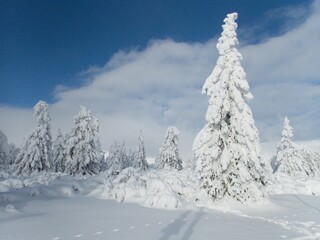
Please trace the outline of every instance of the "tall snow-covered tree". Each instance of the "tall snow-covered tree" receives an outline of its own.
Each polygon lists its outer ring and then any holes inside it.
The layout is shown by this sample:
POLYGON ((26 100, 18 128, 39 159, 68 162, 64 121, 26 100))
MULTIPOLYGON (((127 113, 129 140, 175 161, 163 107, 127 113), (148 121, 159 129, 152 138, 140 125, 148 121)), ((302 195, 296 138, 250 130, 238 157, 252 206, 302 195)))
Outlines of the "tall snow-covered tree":
POLYGON ((21 148, 18 155, 16 160, 17 170, 17 175, 30 175, 30 174, 42 171, 49 171, 51 167, 52 163, 52 145, 51 124, 51 120, 49 114, 48 108, 48 104, 43 101, 39 101, 34 108, 34 114, 37 119, 37 127, 33 131, 26 139, 25 143, 21 148))
POLYGON ((263 186, 265 183, 266 167, 260 156, 260 143, 258 131, 255 125, 250 107, 247 104, 253 97, 250 92, 245 72, 241 65, 242 57, 236 47, 238 41, 236 32, 237 26, 236 20, 239 14, 235 13, 230 13, 224 20, 223 31, 216 46, 219 53, 217 63, 212 72, 205 82, 202 91, 203 94, 207 94, 210 98, 206 116, 206 124, 198 134, 194 141, 193 147, 194 157, 196 164, 196 170, 200 177, 201 188, 206 190, 211 199, 215 201, 227 198, 243 203, 247 201, 257 201, 261 199, 265 196, 263 186))
POLYGON ((102 160, 102 154, 100 142, 99 128, 99 124, 97 119, 93 115, 92 117, 91 111, 81 105, 79 113, 75 116, 74 121, 74 126, 72 129, 66 142, 65 150, 66 158, 65 172, 74 175, 79 174, 86 175, 90 175, 98 173, 100 169, 100 165, 102 160))
POLYGON ((140 169, 143 170, 147 170, 148 168, 148 163, 146 159, 146 156, 144 144, 144 140, 142 134, 142 132, 141 131, 138 139, 139 143, 138 144, 138 148, 136 152, 134 154, 134 158, 133 163, 134 161, 134 168, 140 169))
POLYGON ((156 165, 157 169, 165 169, 169 170, 174 169, 181 170, 182 168, 182 161, 179 155, 178 142, 178 140, 179 132, 177 128, 173 126, 169 126, 166 133, 164 142, 161 148, 160 147, 160 152, 158 157, 156 161, 156 165))
POLYGON ((66 163, 66 152, 65 150, 66 146, 66 142, 68 138, 69 137, 64 137, 61 132, 60 127, 57 131, 57 135, 56 139, 53 144, 53 163, 54 171, 57 172, 63 172, 65 171, 66 163))
POLYGON ((1 130, 0 133, 0 171, 7 171, 10 163, 10 146, 8 143, 8 141, 6 136, 1 130))
POLYGON ((113 141, 115 142, 111 145, 109 152, 109 154, 106 160, 107 168, 110 173, 110 174, 114 176, 119 174, 124 168, 128 167, 128 160, 126 152, 125 144, 117 141, 113 141))
POLYGON ((276 158, 274 164, 275 167, 274 172, 277 173, 283 173, 287 174, 291 176, 313 176, 317 171, 318 167, 314 160, 316 155, 310 151, 296 144, 292 141, 293 133, 293 129, 290 125, 289 118, 285 117, 283 126, 282 137, 277 149, 277 153, 276 158))

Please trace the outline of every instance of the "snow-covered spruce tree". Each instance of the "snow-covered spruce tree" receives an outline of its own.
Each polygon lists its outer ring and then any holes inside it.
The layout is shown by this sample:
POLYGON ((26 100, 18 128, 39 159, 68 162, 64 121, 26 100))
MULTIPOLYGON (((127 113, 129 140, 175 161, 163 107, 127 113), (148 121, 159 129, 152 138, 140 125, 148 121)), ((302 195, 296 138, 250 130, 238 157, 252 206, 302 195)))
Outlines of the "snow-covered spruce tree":
POLYGON ((274 164, 275 169, 274 170, 275 173, 284 173, 290 176, 313 176, 317 170, 317 166, 313 158, 313 154, 305 149, 299 146, 292 141, 293 133, 293 129, 290 125, 290 123, 287 117, 285 117, 284 122, 281 141, 278 146, 277 151, 276 158, 274 164))
POLYGON ((107 168, 111 175, 114 176, 118 175, 122 170, 128 166, 128 161, 126 153, 125 143, 121 143, 117 141, 113 141, 115 142, 111 145, 109 152, 109 154, 106 160, 107 168))
POLYGON ((127 158, 127 163, 126 167, 134 167, 135 163, 135 156, 136 152, 131 149, 127 149, 129 150, 124 150, 128 153, 126 154, 127 158))
POLYGON ((16 160, 17 169, 16 173, 19 175, 29 175, 36 172, 45 171, 49 171, 51 167, 52 163, 52 144, 51 125, 51 121, 48 110, 48 104, 43 101, 39 101, 34 108, 34 114, 37 118, 37 126, 31 134, 27 138, 20 150, 16 160))
POLYGON ((209 105, 206 115, 206 124, 198 134, 194 141, 193 147, 194 157, 196 164, 196 170, 200 178, 200 187, 205 190, 211 199, 215 201, 227 198, 233 199, 243 203, 247 201, 257 201, 261 199, 265 196, 263 186, 265 183, 266 167, 260 156, 260 144, 258 132, 253 119, 252 113, 247 103, 253 97, 249 90, 249 86, 247 81, 245 72, 241 65, 242 56, 238 51, 236 47, 238 41, 236 32, 237 24, 235 21, 238 17, 237 13, 230 13, 224 20, 223 31, 218 41, 217 46, 219 53, 219 57, 213 71, 204 84, 202 92, 207 94, 210 98, 209 105))
POLYGON ((66 146, 66 142, 68 138, 68 136, 64 138, 59 127, 59 129, 57 131, 57 135, 56 139, 53 144, 53 167, 55 172, 63 172, 65 171, 66 163, 66 152, 65 150, 66 146))
POLYGON ((10 161, 10 146, 8 143, 8 141, 6 136, 1 130, 0 132, 0 171, 7 171, 9 167, 10 161))
POLYGON ((300 150, 302 157, 310 166, 308 169, 310 170, 310 174, 307 176, 320 176, 320 153, 314 151, 307 147, 302 145, 301 147, 300 145, 300 150))
POLYGON ((141 131, 138 139, 139 143, 137 151, 134 153, 134 157, 133 162, 134 163, 133 167, 139 169, 143 170, 147 170, 148 168, 148 163, 146 159, 146 156, 144 144, 144 140, 142 134, 142 132, 141 131))
POLYGON ((11 143, 9 145, 9 158, 10 156, 9 163, 10 167, 12 167, 13 166, 18 155, 20 150, 15 144, 11 143))
POLYGON ((161 148, 160 147, 160 151, 159 155, 156 160, 156 168, 159 169, 164 169, 169 170, 174 169, 181 170, 182 168, 182 161, 179 155, 178 142, 178 138, 179 132, 176 127, 172 126, 169 126, 166 133, 164 142, 161 148))
POLYGON ((313 157, 314 155, 314 161, 317 167, 317 175, 320 176, 320 153, 319 151, 315 151, 312 153, 314 153, 313 157))
POLYGON ((100 169, 100 165, 102 160, 102 152, 100 148, 99 129, 99 124, 97 119, 93 115, 92 117, 91 111, 81 105, 79 113, 75 116, 74 121, 74 126, 72 129, 66 142, 65 153, 66 155, 65 172, 74 175, 78 174, 87 175, 92 175, 98 173, 100 169))

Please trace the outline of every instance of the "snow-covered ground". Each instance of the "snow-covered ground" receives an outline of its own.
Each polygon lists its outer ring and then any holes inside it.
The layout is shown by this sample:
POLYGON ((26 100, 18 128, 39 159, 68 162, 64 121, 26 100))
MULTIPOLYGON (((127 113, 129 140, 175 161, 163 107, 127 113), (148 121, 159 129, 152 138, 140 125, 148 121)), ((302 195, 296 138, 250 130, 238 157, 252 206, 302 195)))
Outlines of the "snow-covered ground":
POLYGON ((32 240, 71 239, 86 239, 90 240, 109 239, 138 239, 167 239, 227 239, 267 239, 317 239, 320 235, 320 198, 297 195, 272 196, 270 203, 255 209, 244 209, 236 212, 202 209, 183 209, 174 211, 145 208, 138 205, 129 203, 123 204, 110 200, 101 200, 84 196, 77 196, 66 198, 53 198, 41 197, 22 203, 6 208, 5 212, 2 211, 0 221, 0 238, 9 240, 28 239, 32 240))
MULTIPOLYGON (((46 174, 37 176, 20 178, 3 175, 0 182, 0 239, 7 240, 86 239, 90 240, 111 239, 128 239, 132 240, 151 239, 161 240, 168 239, 182 239, 186 240, 197 239, 247 239, 271 240, 278 239, 320 239, 320 200, 319 191, 314 193, 319 196, 312 196, 312 190, 320 189, 319 182, 315 181, 311 184, 315 189, 304 190, 305 196, 298 191, 291 194, 279 194, 286 192, 279 185, 278 188, 269 187, 268 192, 273 190, 279 195, 271 195, 266 202, 253 206, 225 206, 221 203, 210 208, 197 207, 187 202, 182 202, 176 210, 149 208, 143 206, 137 195, 126 198, 124 203, 120 203, 107 197, 109 193, 108 182, 103 174, 95 177, 86 178, 74 178, 68 175, 46 174), (128 202, 126 199, 133 200, 128 202)), ((286 185, 292 188, 295 183, 287 180, 286 185)), ((302 179, 300 183, 301 187, 310 185, 309 181, 305 186, 302 179)))

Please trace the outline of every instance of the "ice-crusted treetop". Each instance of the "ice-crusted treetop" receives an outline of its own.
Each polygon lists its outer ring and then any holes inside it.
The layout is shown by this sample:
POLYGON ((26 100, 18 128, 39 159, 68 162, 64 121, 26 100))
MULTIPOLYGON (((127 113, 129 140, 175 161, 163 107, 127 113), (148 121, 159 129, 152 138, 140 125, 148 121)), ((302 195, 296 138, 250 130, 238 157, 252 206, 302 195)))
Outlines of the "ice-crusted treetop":
POLYGON ((51 122, 50 115, 49 117, 48 105, 47 103, 41 100, 34 106, 34 115, 37 119, 38 123, 38 126, 42 126, 46 125, 51 122))
POLYGON ((293 129, 290 125, 290 122, 287 116, 284 119, 282 134, 282 137, 279 144, 278 143, 277 152, 275 163, 277 170, 282 163, 288 161, 288 159, 292 158, 293 154, 295 148, 298 149, 298 147, 291 139, 293 136, 293 129))
POLYGON ((237 24, 235 21, 238 17, 238 13, 232 13, 227 15, 227 16, 224 20, 225 25, 222 25, 223 30, 216 46, 218 50, 220 55, 224 55, 227 51, 232 49, 234 47, 239 43, 237 37, 236 28, 237 30, 237 24))
MULTIPOLYGON (((290 122, 287 116, 284 119, 282 134, 282 137, 277 149, 278 149, 278 152, 283 150, 284 149, 288 148, 292 148, 296 145, 292 142, 293 133, 293 129, 290 125, 290 122)), ((279 162, 279 159, 278 160, 279 162)))
POLYGON ((290 125, 290 122, 288 118, 287 119, 287 115, 284 120, 283 130, 282 133, 282 137, 285 138, 290 138, 290 140, 293 136, 293 129, 290 125))
POLYGON ((250 88, 247 81, 245 72, 241 65, 242 56, 237 49, 238 42, 236 30, 238 24, 234 21, 238 18, 238 13, 232 13, 227 15, 222 26, 223 30, 216 46, 219 53, 219 57, 216 65, 211 74, 205 82, 202 89, 202 93, 205 93, 210 96, 209 107, 207 111, 206 118, 207 122, 215 124, 221 121, 221 119, 225 118, 230 109, 229 99, 233 99, 240 111, 244 109, 244 104, 253 98, 253 97, 249 90, 250 88))

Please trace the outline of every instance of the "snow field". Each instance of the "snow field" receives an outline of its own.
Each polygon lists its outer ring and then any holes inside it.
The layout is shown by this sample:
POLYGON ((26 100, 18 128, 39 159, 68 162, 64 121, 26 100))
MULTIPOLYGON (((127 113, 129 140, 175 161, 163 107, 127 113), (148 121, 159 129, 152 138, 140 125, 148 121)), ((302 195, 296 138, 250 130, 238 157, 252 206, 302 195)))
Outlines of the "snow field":
MULTIPOLYGON (((116 178, 112 179, 107 178, 107 173, 89 177, 72 177, 68 175, 54 174, 42 174, 29 177, 16 177, 8 176, 0 178, 0 239, 12 240, 21 239, 27 240, 64 239, 160 239, 213 239, 246 239, 316 239, 320 237, 320 202, 319 196, 313 196, 308 187, 310 182, 306 181, 303 191, 310 196, 299 194, 296 190, 294 194, 285 194, 286 186, 294 186, 295 182, 287 183, 281 188, 279 184, 274 184, 279 187, 275 192, 280 195, 273 195, 264 202, 252 206, 222 202, 215 203, 204 208, 205 202, 192 202, 190 198, 198 194, 195 187, 197 183, 187 177, 187 172, 160 172, 150 171, 138 179, 138 175, 133 168, 129 168, 116 178), (149 206, 153 208, 146 208, 141 206, 149 206)), ((303 182, 300 178, 300 184, 303 189, 303 182)))
MULTIPOLYGON (((157 239, 161 240, 168 239, 212 239, 213 235, 217 239, 316 239, 319 228, 320 220, 316 212, 307 213, 307 218, 313 220, 305 221, 295 220, 285 209, 279 213, 268 209, 268 213, 262 209, 253 211, 258 215, 238 211, 230 212, 222 212, 218 210, 200 209, 184 209, 173 211, 145 208, 135 204, 120 204, 110 200, 99 200, 91 197, 81 196, 75 196, 70 198, 60 199, 41 198, 30 201, 23 206, 20 213, 10 213, 6 212, 1 215, 0 235, 2 239, 32 239, 36 240, 55 239, 73 239, 77 238, 84 239, 157 239), (289 219, 284 217, 289 215, 289 219)), ((274 205, 290 199, 290 195, 272 200, 274 205)), ((301 216, 296 216, 295 219, 303 218, 302 212, 298 211, 301 216)))

